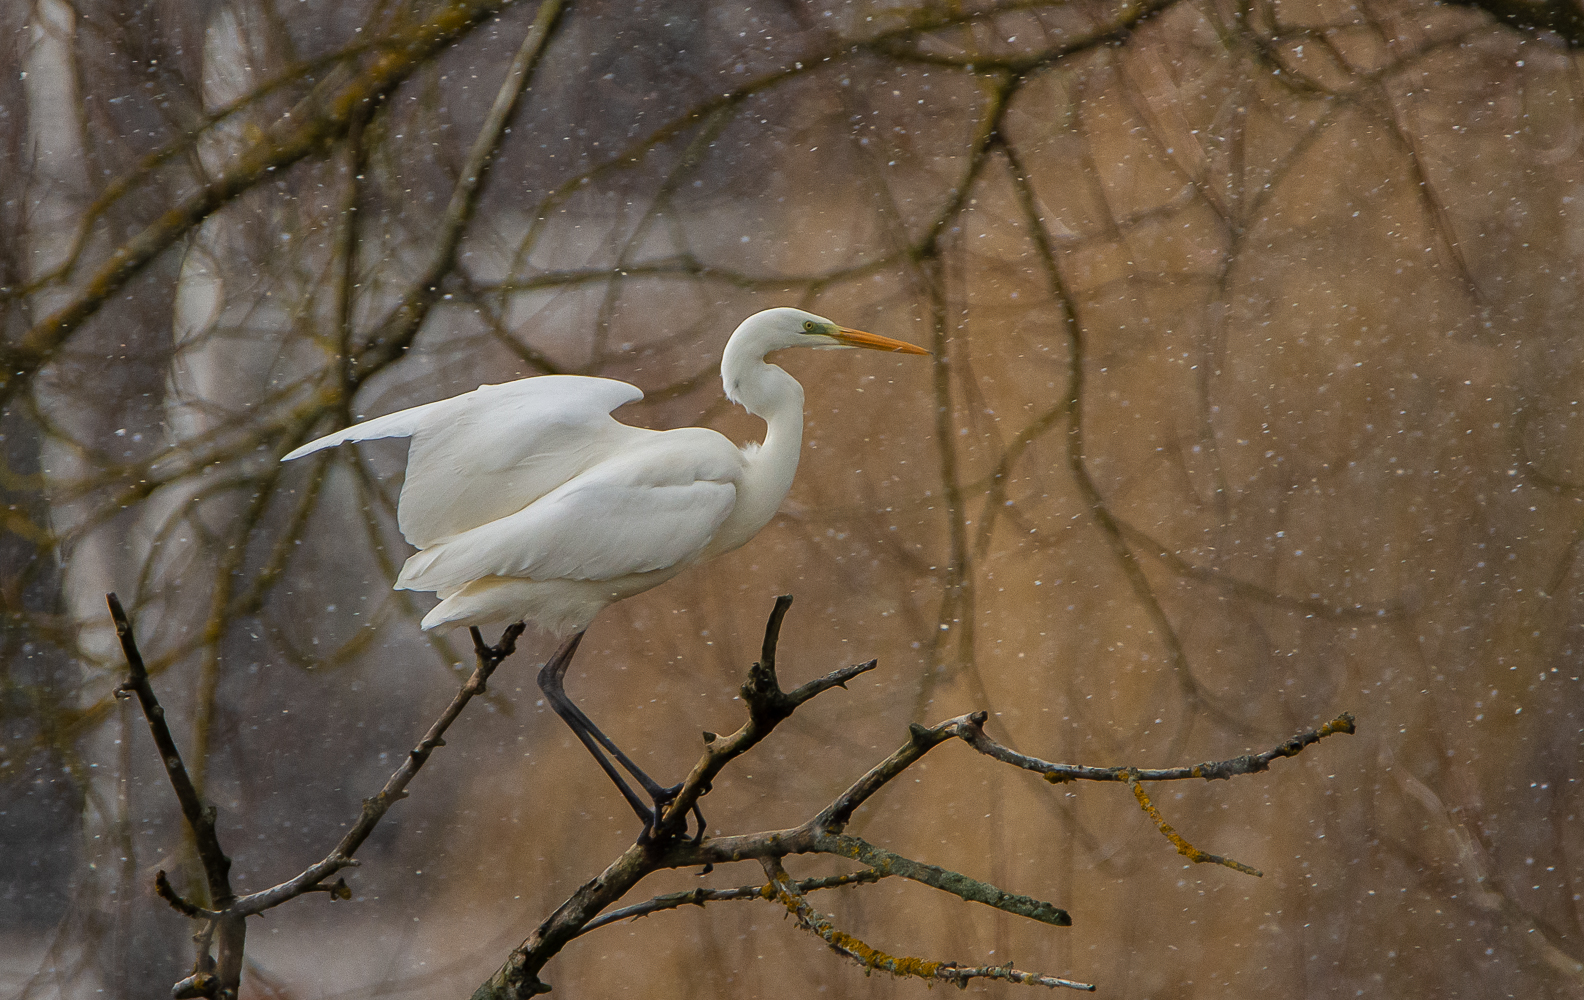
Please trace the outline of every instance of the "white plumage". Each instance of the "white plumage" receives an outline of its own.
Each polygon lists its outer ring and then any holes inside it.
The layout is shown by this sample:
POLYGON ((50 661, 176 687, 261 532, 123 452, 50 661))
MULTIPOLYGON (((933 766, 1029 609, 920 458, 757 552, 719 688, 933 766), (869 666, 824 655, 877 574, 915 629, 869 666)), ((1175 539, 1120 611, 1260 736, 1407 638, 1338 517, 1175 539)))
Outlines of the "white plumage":
POLYGON ((723 353, 722 374, 727 396, 767 422, 765 443, 739 448, 717 432, 699 427, 657 431, 626 426, 609 415, 616 407, 644 398, 639 388, 611 379, 561 375, 521 379, 375 418, 308 443, 284 456, 283 462, 350 441, 395 437, 412 438, 397 520, 404 537, 418 549, 399 574, 395 588, 436 592, 442 601, 421 621, 424 629, 531 621, 560 636, 580 631, 608 604, 652 588, 696 562, 738 548, 770 521, 791 486, 801 446, 803 392, 796 380, 763 357, 776 349, 861 347, 915 354, 928 353, 906 343, 841 327, 801 310, 782 308, 757 313, 739 325, 723 353))

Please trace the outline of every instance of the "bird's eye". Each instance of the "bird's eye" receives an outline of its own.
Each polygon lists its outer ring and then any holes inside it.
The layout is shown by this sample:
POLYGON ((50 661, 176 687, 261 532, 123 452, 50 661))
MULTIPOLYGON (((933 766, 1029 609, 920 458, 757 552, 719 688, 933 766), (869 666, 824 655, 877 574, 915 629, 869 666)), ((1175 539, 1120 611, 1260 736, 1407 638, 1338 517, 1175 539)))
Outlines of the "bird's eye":
POLYGON ((815 325, 813 321, 805 321, 803 325, 803 329, 808 332, 813 332, 815 328, 815 325))

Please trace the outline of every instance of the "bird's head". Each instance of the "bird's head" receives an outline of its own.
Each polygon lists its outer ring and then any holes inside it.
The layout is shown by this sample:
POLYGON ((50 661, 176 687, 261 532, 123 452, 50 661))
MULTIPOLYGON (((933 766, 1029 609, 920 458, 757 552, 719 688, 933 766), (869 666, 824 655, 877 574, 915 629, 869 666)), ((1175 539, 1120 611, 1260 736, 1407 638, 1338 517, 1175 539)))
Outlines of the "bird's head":
POLYGON ((739 326, 728 345, 727 352, 759 357, 776 350, 801 347, 821 349, 863 348, 918 355, 929 354, 926 350, 905 342, 841 326, 817 315, 799 309, 783 307, 762 311, 750 317, 739 326))
POLYGON ((800 408, 803 393, 796 382, 774 365, 767 365, 763 360, 769 352, 790 348, 804 347, 821 349, 862 348, 918 355, 930 352, 905 342, 840 326, 824 318, 802 310, 782 307, 763 311, 750 317, 740 325, 729 340, 722 358, 722 376, 727 397, 762 417, 775 394, 773 387, 779 384, 781 392, 791 393, 800 408))

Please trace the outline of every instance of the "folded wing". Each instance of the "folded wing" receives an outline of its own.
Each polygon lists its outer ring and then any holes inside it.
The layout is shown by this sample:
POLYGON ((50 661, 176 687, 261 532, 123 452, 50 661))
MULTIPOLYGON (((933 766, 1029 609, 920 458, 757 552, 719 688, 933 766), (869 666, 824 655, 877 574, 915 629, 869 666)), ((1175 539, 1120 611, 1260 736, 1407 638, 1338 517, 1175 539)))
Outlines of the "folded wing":
POLYGON ((521 510, 434 543, 409 559, 396 583, 397 588, 435 591, 445 596, 472 581, 491 576, 537 579, 607 580, 665 569, 680 570, 700 556, 736 503, 737 483, 744 469, 742 453, 721 435, 697 427, 663 432, 639 431, 645 436, 521 510))

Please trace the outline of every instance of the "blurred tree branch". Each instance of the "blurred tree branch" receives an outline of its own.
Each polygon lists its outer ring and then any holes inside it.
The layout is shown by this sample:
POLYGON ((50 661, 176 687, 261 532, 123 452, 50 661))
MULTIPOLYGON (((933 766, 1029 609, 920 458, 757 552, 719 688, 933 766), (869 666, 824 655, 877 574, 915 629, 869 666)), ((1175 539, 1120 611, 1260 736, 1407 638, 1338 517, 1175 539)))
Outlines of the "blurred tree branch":
POLYGON ((483 125, 470 148, 435 237, 434 247, 428 267, 353 360, 349 390, 403 354, 441 293, 441 282, 455 265, 458 245, 473 214, 493 159, 519 101, 532 82, 533 74, 564 11, 564 0, 542 0, 534 21, 517 51, 483 125))
MULTIPOLYGON (((411 28, 396 31, 368 47, 355 69, 339 62, 290 113, 283 115, 214 176, 209 177, 129 241, 119 247, 87 277, 70 301, 42 319, 0 353, 0 405, 8 402, 55 353, 62 343, 141 269, 201 221, 267 177, 312 154, 344 135, 362 113, 428 62, 435 52, 457 41, 513 0, 458 0, 443 6, 431 19, 411 28)), ((545 7, 558 12, 558 0, 544 0, 545 7)))
POLYGON ((327 885, 326 880, 347 868, 356 866, 355 854, 390 808, 408 794, 407 787, 435 749, 445 745, 444 735, 473 697, 485 692, 490 675, 515 649, 515 642, 526 627, 519 623, 507 629, 497 645, 487 646, 476 629, 472 630, 478 665, 444 711, 375 796, 365 800, 358 819, 327 856, 293 878, 265 890, 237 897, 229 882, 230 859, 221 848, 215 830, 216 808, 203 803, 186 769, 149 680, 132 628, 116 594, 106 596, 128 666, 128 679, 121 688, 138 699, 188 826, 192 829, 209 886, 210 907, 199 907, 185 899, 171 886, 163 869, 156 875, 155 893, 185 916, 202 921, 193 970, 172 992, 178 998, 205 997, 236 1000, 243 971, 246 919, 310 892, 328 892, 331 899, 349 899, 351 894, 343 880, 327 885), (218 930, 218 956, 210 956, 211 942, 218 930))
POLYGON ((1500 21, 1521 29, 1552 32, 1565 41, 1568 46, 1575 49, 1584 48, 1584 4, 1577 0, 1452 0, 1452 2, 1483 9, 1500 21))

